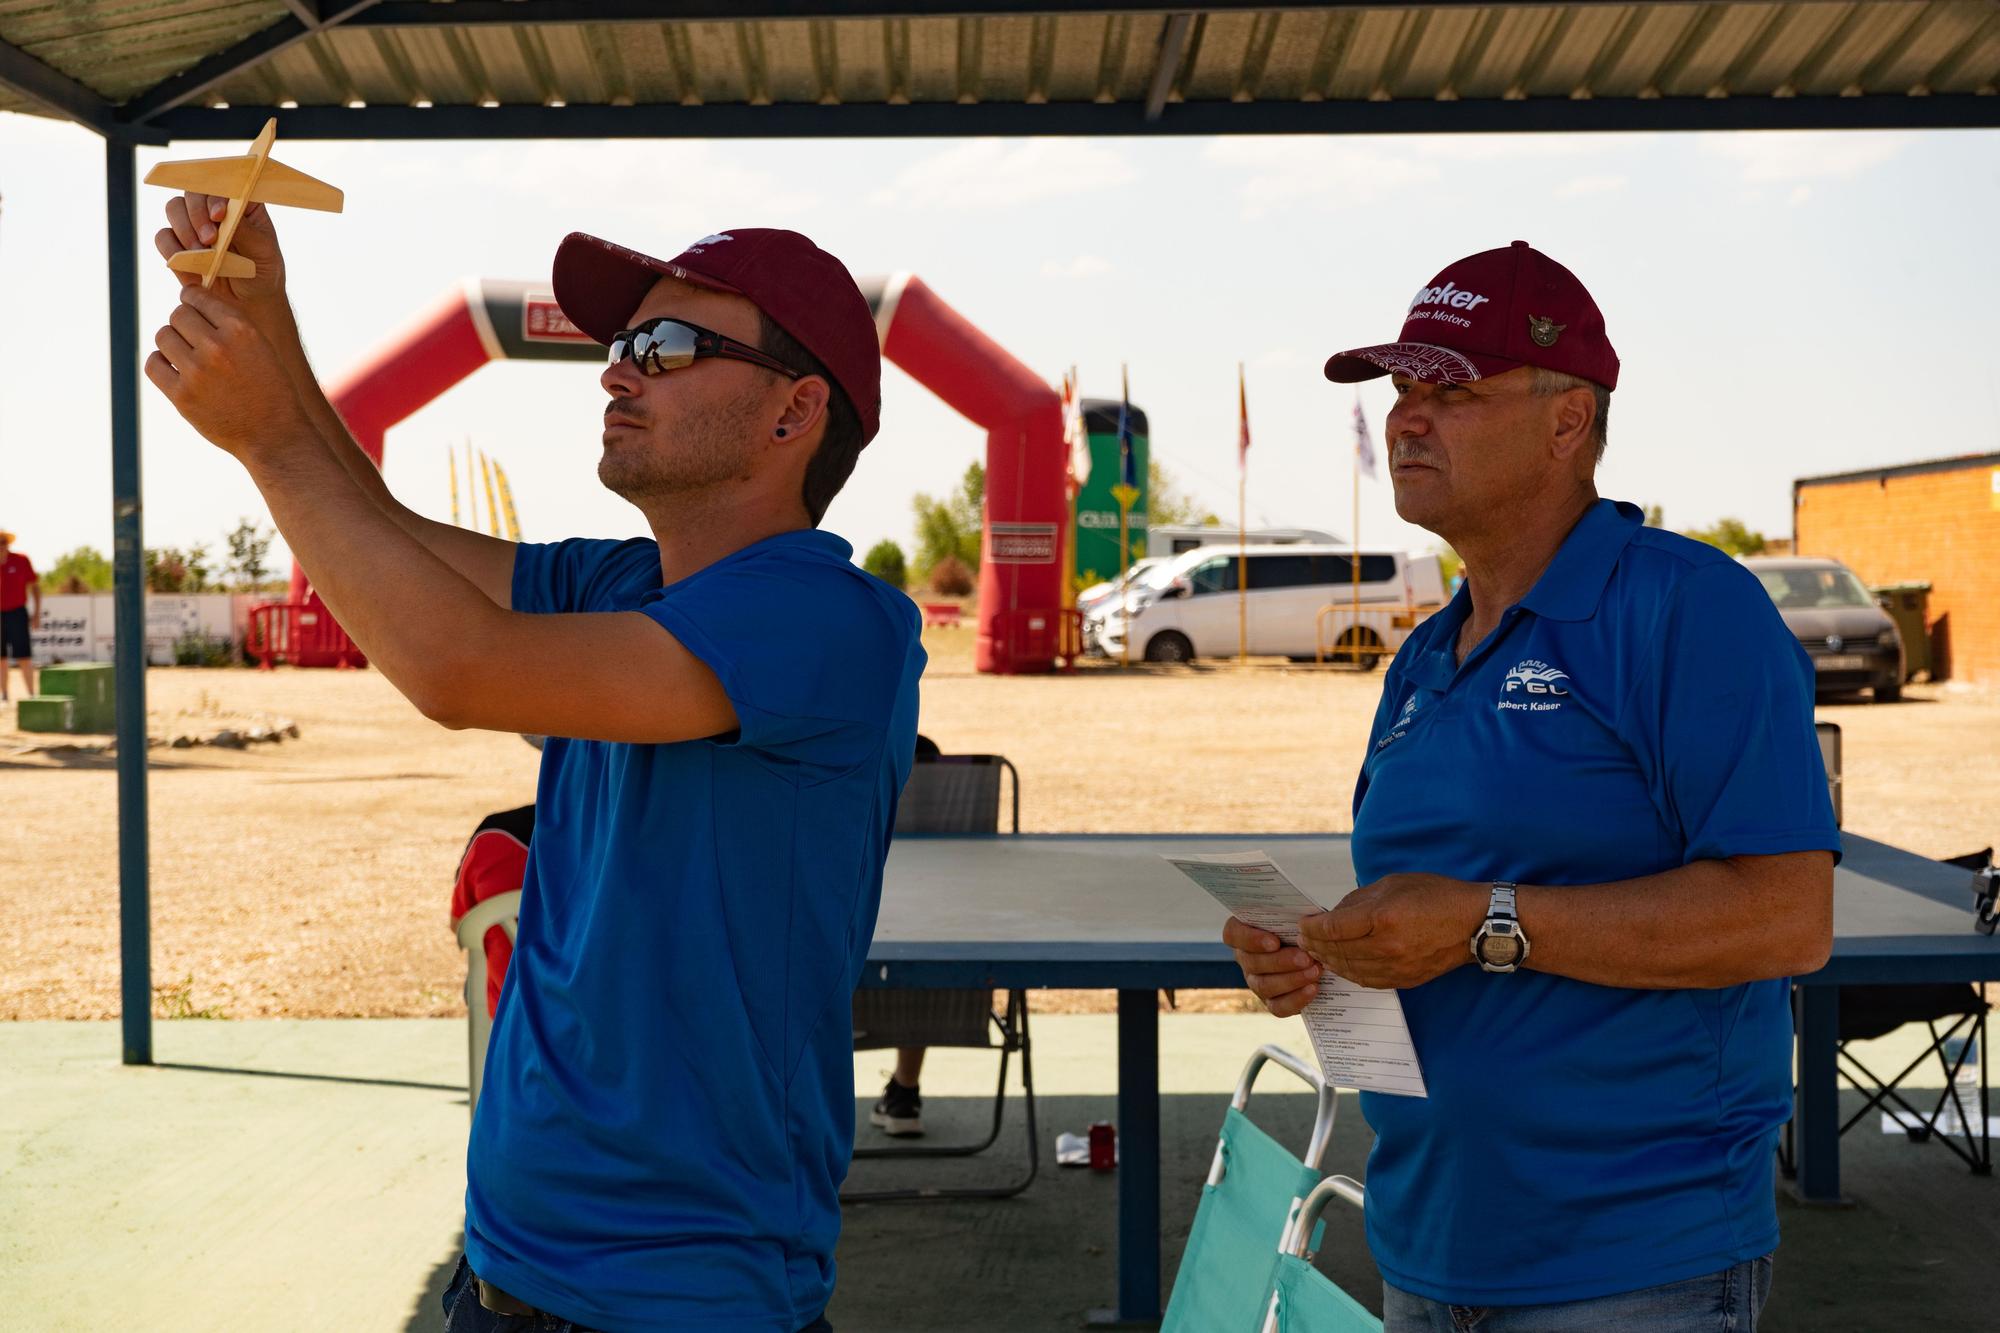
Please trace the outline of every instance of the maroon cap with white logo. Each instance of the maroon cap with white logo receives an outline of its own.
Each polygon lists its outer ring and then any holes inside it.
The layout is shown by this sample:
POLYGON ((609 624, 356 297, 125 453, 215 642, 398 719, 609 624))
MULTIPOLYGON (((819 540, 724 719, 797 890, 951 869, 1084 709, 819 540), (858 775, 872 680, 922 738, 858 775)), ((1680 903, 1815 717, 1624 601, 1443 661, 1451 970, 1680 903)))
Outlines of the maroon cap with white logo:
POLYGON ((1467 383, 1527 365, 1577 376, 1614 390, 1620 362, 1608 339, 1602 314, 1584 286, 1569 270, 1520 240, 1508 247, 1481 252, 1448 266, 1414 296, 1398 341, 1341 352, 1326 362, 1325 377, 1336 382, 1357 382, 1396 372, 1429 383, 1467 383))
POLYGON ((596 341, 607 344, 620 332, 654 283, 663 275, 747 298, 823 363, 857 411, 864 444, 875 436, 879 425, 881 361, 876 325, 868 304, 845 265, 801 234, 789 230, 747 228, 707 235, 667 262, 584 233, 572 233, 560 244, 553 267, 553 293, 568 318, 596 341))

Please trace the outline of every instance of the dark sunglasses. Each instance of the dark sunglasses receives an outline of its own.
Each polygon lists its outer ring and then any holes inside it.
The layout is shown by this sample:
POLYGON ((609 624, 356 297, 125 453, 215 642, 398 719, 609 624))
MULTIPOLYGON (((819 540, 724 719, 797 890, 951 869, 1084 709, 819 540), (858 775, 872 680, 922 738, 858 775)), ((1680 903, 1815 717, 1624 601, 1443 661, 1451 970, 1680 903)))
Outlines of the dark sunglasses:
POLYGON ((687 367, 699 358, 722 358, 742 360, 797 379, 805 373, 788 366, 751 345, 684 321, 659 316, 616 334, 609 344, 609 361, 614 364, 631 358, 644 374, 651 376, 687 367))

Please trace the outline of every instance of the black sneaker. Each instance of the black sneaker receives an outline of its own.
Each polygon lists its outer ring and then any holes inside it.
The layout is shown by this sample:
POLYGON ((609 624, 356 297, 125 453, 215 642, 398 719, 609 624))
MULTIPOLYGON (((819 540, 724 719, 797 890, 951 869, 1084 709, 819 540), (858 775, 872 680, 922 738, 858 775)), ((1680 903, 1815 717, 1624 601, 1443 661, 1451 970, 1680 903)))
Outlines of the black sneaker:
POLYGON ((924 1131, 921 1119, 922 1101, 918 1087, 905 1087, 892 1077, 887 1083, 883 1095, 874 1105, 870 1113, 870 1123, 892 1137, 911 1137, 922 1136, 924 1131))

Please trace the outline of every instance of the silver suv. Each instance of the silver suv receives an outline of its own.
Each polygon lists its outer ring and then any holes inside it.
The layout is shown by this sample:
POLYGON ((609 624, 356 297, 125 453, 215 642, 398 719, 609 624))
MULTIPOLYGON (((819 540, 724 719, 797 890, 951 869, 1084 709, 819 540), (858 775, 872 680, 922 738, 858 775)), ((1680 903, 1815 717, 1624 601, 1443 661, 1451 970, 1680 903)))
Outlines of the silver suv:
POLYGON ((1817 694, 1853 692, 1869 687, 1876 703, 1899 700, 1904 679, 1904 650, 1896 625, 1857 576, 1838 561, 1822 558, 1790 557, 1744 557, 1740 561, 1755 574, 1773 600, 1785 622, 1812 658, 1817 694))

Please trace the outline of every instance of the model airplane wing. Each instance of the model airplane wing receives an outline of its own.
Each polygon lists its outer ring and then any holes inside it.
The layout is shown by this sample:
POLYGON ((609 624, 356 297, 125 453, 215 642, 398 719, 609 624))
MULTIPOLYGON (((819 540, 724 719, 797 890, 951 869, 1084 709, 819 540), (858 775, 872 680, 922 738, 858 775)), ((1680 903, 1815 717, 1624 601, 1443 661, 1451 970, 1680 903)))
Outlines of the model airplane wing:
POLYGON ((255 201, 341 212, 344 199, 341 190, 269 158, 278 122, 268 119, 246 155, 236 157, 197 159, 157 164, 145 177, 145 183, 204 193, 229 200, 212 249, 180 251, 168 260, 170 269, 202 274, 202 287, 209 287, 217 277, 254 277, 255 263, 228 250, 247 205, 255 201))
POLYGON ((281 162, 266 158, 258 174, 256 158, 241 155, 160 163, 148 172, 144 183, 229 198, 244 198, 248 201, 340 212, 345 199, 341 190, 281 162))

